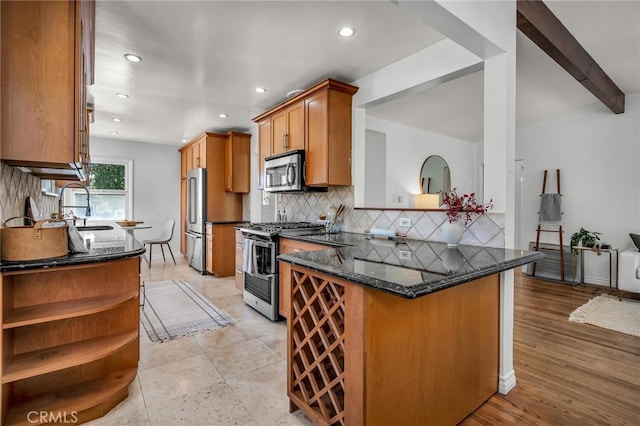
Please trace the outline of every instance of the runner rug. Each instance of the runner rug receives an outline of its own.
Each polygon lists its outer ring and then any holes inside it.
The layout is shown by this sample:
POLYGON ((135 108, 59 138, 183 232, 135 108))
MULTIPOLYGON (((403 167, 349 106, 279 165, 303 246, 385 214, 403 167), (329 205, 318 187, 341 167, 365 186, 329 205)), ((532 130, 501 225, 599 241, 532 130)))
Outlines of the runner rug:
POLYGON ((197 334, 206 330, 211 330, 234 324, 234 320, 187 283, 181 280, 171 280, 167 281, 146 283, 144 287, 144 293, 140 295, 144 302, 141 311, 141 322, 150 339, 154 342, 160 342, 172 340, 185 336, 197 334))
POLYGON ((607 295, 601 295, 592 299, 585 304, 575 310, 569 317, 569 321, 591 324, 600 327, 640 337, 640 301, 630 300, 627 299, 619 300, 618 297, 607 295))

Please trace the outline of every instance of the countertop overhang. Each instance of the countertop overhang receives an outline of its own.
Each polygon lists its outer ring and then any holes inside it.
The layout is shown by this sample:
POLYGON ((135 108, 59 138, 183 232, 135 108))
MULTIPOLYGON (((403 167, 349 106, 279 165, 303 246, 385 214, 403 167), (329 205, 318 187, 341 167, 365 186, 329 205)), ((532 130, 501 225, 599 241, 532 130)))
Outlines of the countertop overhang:
POLYGON ((325 250, 284 254, 278 255, 278 260, 344 279, 398 296, 411 299, 423 296, 490 275, 540 260, 544 257, 543 253, 537 252, 479 246, 461 245, 455 248, 449 248, 446 243, 407 239, 387 240, 371 239, 364 234, 348 233, 300 236, 288 236, 284 233, 282 237, 332 246, 325 250))
POLYGON ((112 233, 102 233, 105 231, 99 231, 93 232, 88 231, 80 233, 85 239, 85 245, 88 245, 89 253, 70 253, 66 256, 54 258, 23 261, 3 261, 0 264, 0 273, 11 272, 50 268, 104 262, 140 256, 145 253, 145 248, 136 238, 125 232, 116 236, 112 233))

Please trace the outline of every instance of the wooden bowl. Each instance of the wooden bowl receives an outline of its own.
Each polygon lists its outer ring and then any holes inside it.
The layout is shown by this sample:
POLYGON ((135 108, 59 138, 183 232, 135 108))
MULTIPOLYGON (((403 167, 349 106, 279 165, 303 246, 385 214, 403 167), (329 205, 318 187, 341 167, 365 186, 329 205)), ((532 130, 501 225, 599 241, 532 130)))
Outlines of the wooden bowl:
POLYGON ((125 220, 116 222, 118 225, 125 227, 129 227, 136 226, 136 225, 144 223, 145 222, 139 221, 132 221, 125 220))

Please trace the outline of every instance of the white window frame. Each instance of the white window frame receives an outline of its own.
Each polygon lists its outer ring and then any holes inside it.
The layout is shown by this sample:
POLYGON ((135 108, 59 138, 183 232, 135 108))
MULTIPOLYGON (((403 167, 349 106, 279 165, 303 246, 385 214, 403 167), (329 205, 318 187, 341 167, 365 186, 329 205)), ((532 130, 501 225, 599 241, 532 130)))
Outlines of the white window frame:
MULTIPOLYGON (((88 188, 90 195, 95 194, 118 194, 125 193, 125 218, 99 219, 95 219, 87 218, 93 222, 112 222, 118 220, 125 219, 133 217, 133 159, 127 159, 111 157, 95 156, 91 158, 91 163, 105 164, 124 165, 125 169, 125 190, 101 190, 88 188)), ((85 195, 85 191, 76 187, 69 187, 65 190, 64 197, 64 205, 73 205, 76 193, 85 195)))
POLYGON ((41 182, 41 189, 43 194, 46 195, 53 196, 57 196, 55 181, 56 180, 48 179, 42 179, 41 182))

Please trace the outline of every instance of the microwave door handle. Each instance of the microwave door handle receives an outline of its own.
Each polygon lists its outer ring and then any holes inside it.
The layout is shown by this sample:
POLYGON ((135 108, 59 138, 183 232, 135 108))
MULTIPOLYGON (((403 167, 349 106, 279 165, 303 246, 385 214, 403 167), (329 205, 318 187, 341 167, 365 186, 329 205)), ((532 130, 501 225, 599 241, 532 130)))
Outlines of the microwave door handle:
POLYGON ((287 186, 292 186, 294 182, 293 177, 293 165, 290 163, 288 163, 286 169, 285 173, 286 175, 287 186), (291 173, 290 171, 291 169, 291 173))

